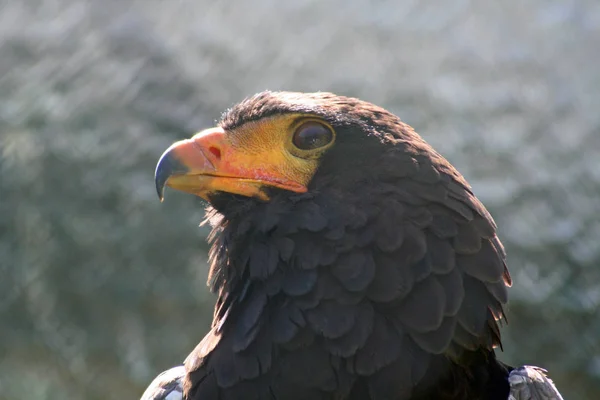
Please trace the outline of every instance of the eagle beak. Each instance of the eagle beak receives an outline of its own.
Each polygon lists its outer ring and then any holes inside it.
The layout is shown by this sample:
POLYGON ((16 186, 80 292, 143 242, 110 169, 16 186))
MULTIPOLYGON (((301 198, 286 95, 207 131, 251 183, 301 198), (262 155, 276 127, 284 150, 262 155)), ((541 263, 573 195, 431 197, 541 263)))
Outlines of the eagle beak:
POLYGON ((163 202, 165 186, 170 186, 176 189, 202 196, 203 192, 216 169, 214 163, 220 156, 219 144, 223 141, 224 131, 219 128, 213 128, 201 132, 192 138, 176 142, 163 153, 158 162, 155 171, 155 184, 159 199, 163 202))
POLYGON ((198 196, 208 201, 210 193, 223 192, 238 194, 249 197, 254 197, 264 200, 268 200, 264 187, 276 187, 296 192, 306 192, 306 187, 286 177, 280 173, 281 168, 239 145, 231 145, 227 133, 220 127, 205 130, 188 139, 177 142, 168 148, 159 159, 155 172, 155 183, 157 192, 161 202, 164 197, 164 190, 166 186, 198 196))

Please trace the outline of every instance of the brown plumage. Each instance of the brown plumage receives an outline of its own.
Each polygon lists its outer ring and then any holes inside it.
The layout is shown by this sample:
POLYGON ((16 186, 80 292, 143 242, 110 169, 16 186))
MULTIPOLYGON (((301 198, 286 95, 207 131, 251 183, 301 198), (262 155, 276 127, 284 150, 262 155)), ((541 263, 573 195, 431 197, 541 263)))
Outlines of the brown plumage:
POLYGON ((504 319, 503 307, 511 281, 494 221, 459 172, 398 117, 370 103, 326 93, 265 92, 249 98, 225 113, 217 129, 168 149, 156 168, 157 187, 161 196, 164 184, 202 196, 211 203, 207 216, 212 226, 209 284, 218 295, 212 328, 186 360, 185 395, 188 400, 225 399, 507 399, 509 390, 507 378, 511 368, 497 361, 493 350, 500 345, 499 323, 504 319))

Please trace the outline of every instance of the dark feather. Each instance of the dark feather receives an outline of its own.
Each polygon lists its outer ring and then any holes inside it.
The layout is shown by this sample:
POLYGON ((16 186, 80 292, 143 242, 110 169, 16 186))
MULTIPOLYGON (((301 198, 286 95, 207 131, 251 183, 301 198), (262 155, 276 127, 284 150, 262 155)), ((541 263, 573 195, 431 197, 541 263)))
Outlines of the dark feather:
POLYGON ((457 254, 474 254, 480 251, 482 242, 482 238, 478 231, 472 224, 465 223, 458 226, 458 234, 454 237, 453 244, 455 250, 457 254))
POLYGON ((399 248, 403 243, 406 232, 403 225, 398 225, 398 221, 402 220, 405 212, 404 207, 401 203, 393 202, 386 202, 382 211, 377 219, 375 224, 376 228, 376 242, 379 248, 380 249, 385 252, 392 252, 399 248))
MULTIPOLYGON (((441 179, 439 171, 435 168, 431 161, 429 157, 421 155, 422 156, 417 156, 417 160, 419 167, 418 173, 415 176, 415 180, 429 184, 433 184, 437 183, 441 179)), ((434 199, 437 201, 442 197, 434 199)))
POLYGON ((508 293, 507 286, 504 280, 503 281, 490 283, 486 281, 485 285, 487 289, 494 297, 499 303, 504 304, 508 303, 508 293))
POLYGON ((336 372, 330 361, 330 355, 325 352, 314 341, 313 344, 303 349, 282 354, 279 367, 282 375, 293 383, 300 385, 318 389, 325 391, 334 391, 337 386, 336 372))
POLYGON ((291 341, 298 332, 299 328, 306 326, 306 321, 303 314, 299 308, 291 302, 287 301, 283 304, 279 305, 274 311, 271 322, 271 330, 273 337, 273 341, 276 343, 285 343, 291 341))
POLYGON ((491 283, 503 281, 504 262, 489 240, 486 239, 481 242, 481 248, 477 253, 468 255, 460 254, 457 257, 456 261, 461 270, 473 277, 481 281, 491 283))
POLYGON ((445 296, 444 289, 434 276, 430 276, 429 278, 415 285, 409 294, 401 301, 399 305, 394 311, 394 317, 401 321, 403 325, 417 332, 427 332, 432 331, 440 327, 443 319, 445 308, 445 296))
POLYGON ((371 400, 387 400, 391 399, 398 400, 408 400, 413 390, 413 386, 411 372, 411 364, 410 359, 400 357, 392 363, 378 370, 368 378, 369 394, 371 400))
POLYGON ((274 241, 278 249, 278 253, 281 260, 285 262, 289 261, 293 253, 294 247, 294 241, 287 237, 276 237, 274 241))
POLYGON ((458 234, 458 227, 456 222, 451 216, 446 214, 434 213, 432 219, 429 229, 438 237, 442 239, 451 238, 458 234))
POLYGON ((484 329, 487 319, 487 304, 491 303, 490 295, 483 283, 469 276, 463 276, 463 282, 465 293, 465 297, 457 315, 459 323, 465 330, 476 337, 481 336, 485 334, 484 329))
POLYGON ((463 202, 455 199, 449 196, 443 203, 447 207, 455 212, 467 221, 472 221, 475 216, 473 210, 463 202))
POLYGON ((427 208, 423 207, 417 207, 413 209, 407 211, 407 219, 411 222, 417 227, 421 229, 425 228, 431 225, 433 221, 433 216, 431 212, 427 208))
POLYGON ((357 250, 340 255, 332 266, 331 269, 332 274, 336 277, 345 288, 351 291, 362 291, 370 284, 374 277, 375 273, 375 263, 370 252, 362 249, 357 250))
POLYGON ((316 203, 312 202, 302 202, 297 205, 298 209, 297 213, 300 217, 298 220, 298 228, 305 229, 311 232, 317 232, 323 229, 327 226, 328 220, 321 209, 316 203))
POLYGON ((311 290, 315 285, 317 280, 318 274, 314 269, 307 269, 289 268, 285 271, 285 275, 283 279, 282 288, 283 292, 291 296, 298 296, 303 295, 311 291, 311 290))
POLYGON ((434 234, 430 233, 427 233, 427 246, 428 254, 431 260, 431 267, 434 273, 445 274, 449 272, 454 268, 456 260, 454 249, 448 241, 440 238, 434 234))
POLYGON ((415 342, 418 345, 424 350, 430 353, 436 354, 440 354, 444 353, 455 335, 456 317, 452 316, 444 318, 442 323, 439 328, 429 332, 423 332, 409 331, 411 337, 415 342))
POLYGON ((237 319, 234 328, 232 348, 236 352, 246 349, 251 342, 255 339, 259 328, 259 320, 263 314, 263 311, 267 301, 267 297, 262 287, 256 286, 250 296, 243 304, 242 311, 237 319))
POLYGON ((314 333, 309 327, 299 329, 292 339, 282 344, 282 349, 289 351, 293 351, 300 350, 309 346, 314 342, 316 337, 314 333))
POLYGON ((411 271, 415 282, 419 282, 423 280, 428 277, 431 273, 432 269, 432 264, 431 255, 427 252, 420 260, 414 263, 410 267, 411 271))
POLYGON ((274 243, 256 243, 252 248, 249 260, 249 269, 251 277, 259 278, 264 280, 275 271, 279 261, 279 254, 277 248, 274 243))
POLYGON ((444 315, 448 316, 452 316, 457 314, 462 304, 465 294, 462 277, 461 273, 457 269, 453 269, 450 273, 442 275, 437 275, 436 278, 443 288, 445 296, 445 306, 444 315))
POLYGON ((352 369, 359 375, 370 375, 381 368, 391 363, 400 356, 402 339, 396 332, 388 321, 382 316, 375 315, 373 329, 364 346, 357 351, 352 369))
POLYGON ((355 308, 350 305, 343 305, 330 300, 323 300, 314 308, 307 311, 306 316, 310 325, 317 334, 327 338, 337 338, 345 334, 351 329, 355 322, 355 308))
POLYGON ((323 342, 325 347, 331 354, 343 357, 349 357, 355 354, 358 349, 363 347, 367 339, 372 332, 373 328, 374 310, 369 302, 362 302, 354 307, 355 319, 353 326, 348 332, 339 338, 331 339, 326 338, 323 342))
POLYGON ((403 259, 399 257, 394 257, 394 255, 382 254, 376 254, 375 261, 376 265, 374 278, 367 291, 367 297, 372 300, 378 302, 388 302, 397 299, 401 299, 405 297, 413 287, 414 279, 410 271, 403 263, 403 259))
POLYGON ((405 234, 405 239, 403 242, 401 249, 402 254, 406 255, 406 261, 409 265, 422 259, 425 255, 427 250, 427 246, 425 234, 422 230, 410 223, 406 223, 403 227, 405 234))

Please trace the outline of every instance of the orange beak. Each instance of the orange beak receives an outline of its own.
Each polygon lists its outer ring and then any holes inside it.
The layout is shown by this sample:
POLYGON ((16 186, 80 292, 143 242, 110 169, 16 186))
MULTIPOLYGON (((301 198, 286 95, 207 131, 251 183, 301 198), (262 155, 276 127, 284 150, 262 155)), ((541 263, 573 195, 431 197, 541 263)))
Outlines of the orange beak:
POLYGON ((209 201, 209 194, 217 192, 226 192, 268 200, 268 196, 263 189, 267 187, 275 187, 295 192, 302 193, 307 191, 306 186, 286 176, 276 162, 269 162, 272 157, 263 157, 252 152, 246 151, 240 146, 234 146, 230 143, 227 133, 221 128, 212 128, 201 132, 190 139, 183 140, 175 143, 165 151, 158 162, 155 172, 155 179, 156 189, 160 199, 163 200, 165 186, 196 195, 209 201))

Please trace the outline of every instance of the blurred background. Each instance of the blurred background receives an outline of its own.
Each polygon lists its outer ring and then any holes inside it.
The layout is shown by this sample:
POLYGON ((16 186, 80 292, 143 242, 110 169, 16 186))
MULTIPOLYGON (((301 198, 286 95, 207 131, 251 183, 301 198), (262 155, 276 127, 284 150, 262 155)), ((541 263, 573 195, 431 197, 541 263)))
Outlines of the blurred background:
POLYGON ((215 298, 206 288, 206 227, 199 228, 204 205, 194 197, 169 191, 165 204, 158 203, 153 181, 154 167, 162 151, 173 142, 213 125, 227 107, 260 90, 332 91, 374 102, 398 114, 459 168, 497 220, 514 280, 502 359, 515 364, 536 364, 548 369, 566 399, 599 399, 600 395, 600 147, 600 2, 595 0, 417 1, 305 1, 127 0, 0 0, 0 399, 137 399, 157 373, 181 362, 207 331, 215 298))

